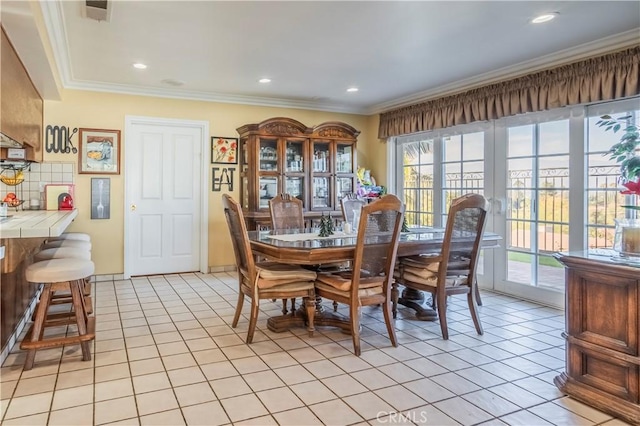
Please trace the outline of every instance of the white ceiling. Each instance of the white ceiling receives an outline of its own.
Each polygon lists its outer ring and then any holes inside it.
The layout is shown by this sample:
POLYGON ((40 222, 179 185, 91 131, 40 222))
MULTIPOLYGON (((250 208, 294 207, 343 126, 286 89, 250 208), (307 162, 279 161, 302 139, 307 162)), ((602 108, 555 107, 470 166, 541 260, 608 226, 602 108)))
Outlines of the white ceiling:
POLYGON ((343 2, 315 1, 280 2, 270 1, 111 1, 111 15, 108 22, 100 22, 83 17, 84 1, 45 1, 40 4, 64 87, 263 105, 268 105, 371 114, 501 78, 516 76, 529 71, 590 56, 596 53, 640 43, 640 2, 636 1, 389 1, 365 1, 343 2), (550 23, 534 25, 528 22, 537 14, 553 11, 560 14, 550 23), (167 79, 183 81, 184 85, 175 87, 162 82, 167 79), (148 64, 147 70, 133 69, 134 61, 148 64), (271 77, 272 83, 265 85, 257 83, 260 77, 271 77), (359 87, 359 93, 346 93, 349 86, 359 87))

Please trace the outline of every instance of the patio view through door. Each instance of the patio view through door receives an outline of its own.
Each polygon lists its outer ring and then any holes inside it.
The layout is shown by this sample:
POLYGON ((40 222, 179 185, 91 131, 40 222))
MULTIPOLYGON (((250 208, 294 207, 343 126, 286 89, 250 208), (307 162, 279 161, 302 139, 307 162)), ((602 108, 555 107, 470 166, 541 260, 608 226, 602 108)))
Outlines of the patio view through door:
POLYGON ((131 276, 174 273, 196 271, 207 272, 206 251, 206 217, 207 191, 205 161, 208 151, 203 149, 208 139, 208 123, 182 120, 171 120, 128 117, 126 126, 125 223, 125 279, 131 276))
POLYGON ((593 249, 609 249, 613 248, 614 219, 624 217, 624 210, 619 206, 630 203, 620 193, 618 165, 606 155, 609 147, 619 140, 620 134, 609 133, 596 125, 602 114, 610 114, 615 117, 627 116, 630 123, 640 122, 640 101, 634 99, 585 107, 581 106, 513 117, 482 124, 474 124, 395 138, 389 150, 395 169, 395 191, 406 204, 406 216, 410 227, 429 226, 443 227, 446 223, 446 214, 453 199, 467 192, 476 192, 485 195, 491 205, 486 229, 503 236, 500 248, 482 251, 478 277, 481 288, 488 288, 557 307, 564 307, 564 268, 553 257, 554 252, 593 249))

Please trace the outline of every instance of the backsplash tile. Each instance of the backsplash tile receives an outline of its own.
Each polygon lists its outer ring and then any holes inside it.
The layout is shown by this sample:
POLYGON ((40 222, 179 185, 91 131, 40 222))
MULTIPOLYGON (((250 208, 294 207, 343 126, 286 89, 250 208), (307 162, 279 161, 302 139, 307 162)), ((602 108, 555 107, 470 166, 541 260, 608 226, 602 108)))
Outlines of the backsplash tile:
MULTIPOLYGON (((73 184, 75 175, 76 163, 32 163, 29 170, 24 170, 24 182, 15 186, 10 186, 0 182, 0 200, 9 192, 15 193, 19 199, 26 201, 21 207, 25 210, 29 209, 29 202, 32 198, 40 200, 41 208, 44 208, 44 186, 48 184, 73 184)), ((11 176, 12 171, 7 171, 3 173, 11 176)))

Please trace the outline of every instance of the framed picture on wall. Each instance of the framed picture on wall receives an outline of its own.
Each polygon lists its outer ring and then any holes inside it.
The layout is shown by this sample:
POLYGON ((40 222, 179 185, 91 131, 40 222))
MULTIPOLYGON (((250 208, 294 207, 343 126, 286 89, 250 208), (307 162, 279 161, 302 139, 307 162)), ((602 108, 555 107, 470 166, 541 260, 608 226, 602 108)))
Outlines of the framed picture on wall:
POLYGON ((121 147, 120 130, 111 130, 87 129, 81 128, 79 131, 79 163, 78 172, 82 174, 120 174, 120 155, 121 147))
POLYGON ((238 160, 237 156, 238 138, 218 137, 215 136, 211 138, 211 164, 237 164, 238 160))
POLYGON ((110 219, 110 178, 91 178, 91 219, 110 219))

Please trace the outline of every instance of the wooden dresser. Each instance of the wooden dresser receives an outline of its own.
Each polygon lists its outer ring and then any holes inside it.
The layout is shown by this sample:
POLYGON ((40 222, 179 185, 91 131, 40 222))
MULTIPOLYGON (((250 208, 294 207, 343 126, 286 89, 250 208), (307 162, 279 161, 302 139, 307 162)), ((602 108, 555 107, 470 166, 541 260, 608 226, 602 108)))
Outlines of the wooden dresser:
POLYGON ((563 392, 596 408, 634 424, 640 424, 640 319, 639 315, 640 293, 640 264, 623 264, 612 261, 611 257, 587 252, 573 252, 554 255, 566 268, 566 334, 566 371, 554 379, 554 383, 563 392))

